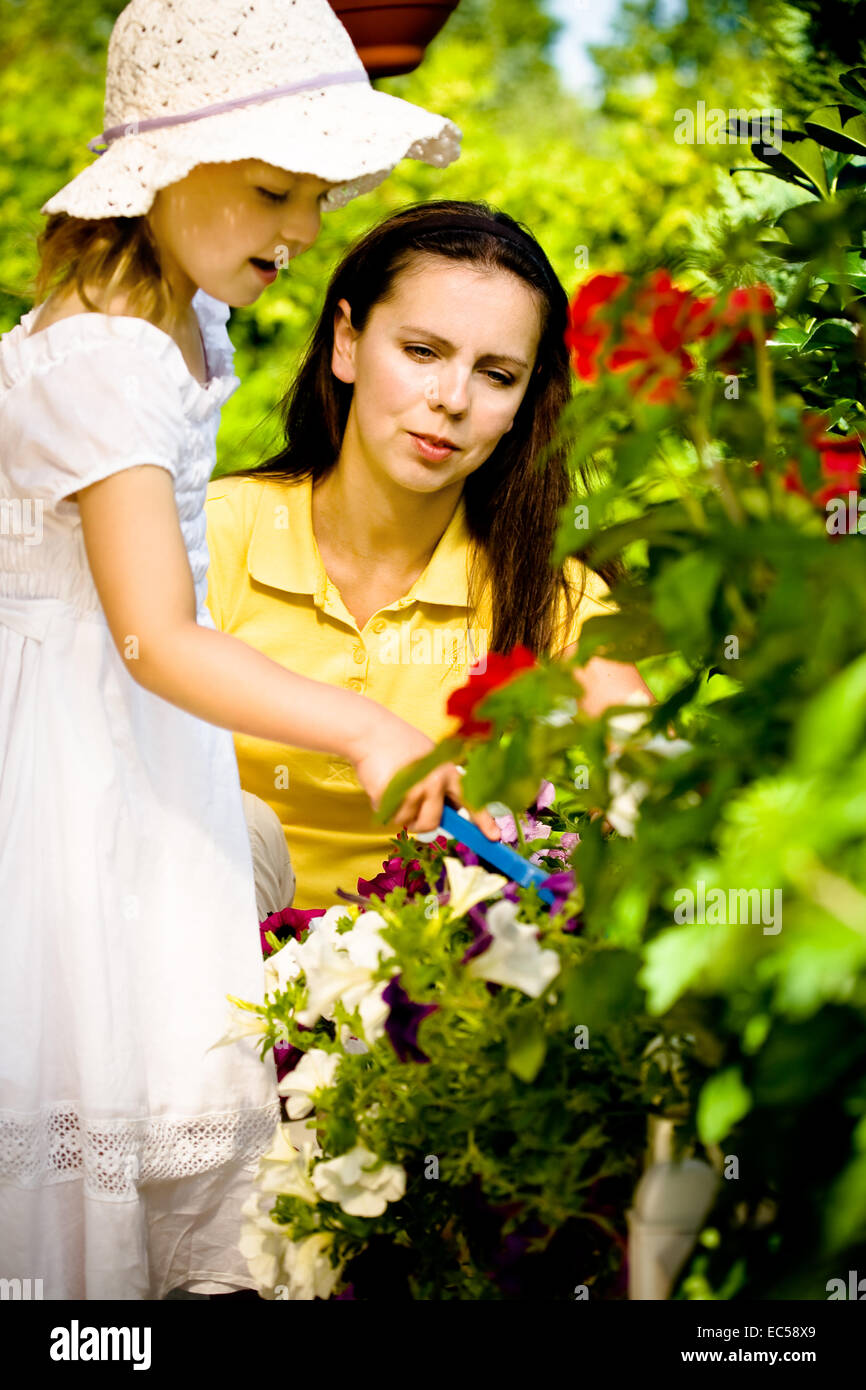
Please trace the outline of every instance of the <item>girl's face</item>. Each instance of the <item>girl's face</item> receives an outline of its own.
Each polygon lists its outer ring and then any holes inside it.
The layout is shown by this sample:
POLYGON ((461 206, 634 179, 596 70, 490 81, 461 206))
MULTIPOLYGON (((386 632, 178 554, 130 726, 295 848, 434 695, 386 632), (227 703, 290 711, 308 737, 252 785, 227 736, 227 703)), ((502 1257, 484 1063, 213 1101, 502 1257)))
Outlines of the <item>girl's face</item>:
POLYGON ((361 334, 351 328, 351 306, 341 299, 336 317, 332 369, 339 380, 355 384, 343 449, 359 450, 368 469, 413 492, 434 492, 464 479, 484 463, 512 424, 530 382, 542 330, 540 297, 516 275, 422 254, 395 281, 392 297, 375 305, 361 334))
POLYGON ((334 185, 310 175, 291 173, 252 159, 234 162, 198 165, 182 180, 159 191, 148 216, 169 276, 191 296, 198 288, 235 308, 252 304, 288 261, 309 248, 319 234, 321 214, 320 200, 334 185), (269 264, 270 269, 256 268, 256 260, 269 264))

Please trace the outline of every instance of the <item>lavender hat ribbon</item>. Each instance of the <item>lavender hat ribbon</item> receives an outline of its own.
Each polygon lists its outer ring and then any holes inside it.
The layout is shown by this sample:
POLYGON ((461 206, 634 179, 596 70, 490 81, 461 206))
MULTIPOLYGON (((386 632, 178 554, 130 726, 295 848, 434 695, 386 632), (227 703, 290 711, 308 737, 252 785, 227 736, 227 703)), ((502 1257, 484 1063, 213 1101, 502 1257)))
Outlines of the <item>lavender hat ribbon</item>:
POLYGON ((369 85, 369 77, 365 70, 352 69, 340 72, 326 74, 240 98, 233 99, 204 107, 182 114, 139 120, 135 119, 110 128, 88 142, 88 149, 98 155, 104 154, 112 141, 127 135, 135 135, 146 131, 195 121, 249 105, 268 101, 305 90, 316 90, 327 86, 363 82, 369 85), (104 141, 104 149, 95 148, 104 141))

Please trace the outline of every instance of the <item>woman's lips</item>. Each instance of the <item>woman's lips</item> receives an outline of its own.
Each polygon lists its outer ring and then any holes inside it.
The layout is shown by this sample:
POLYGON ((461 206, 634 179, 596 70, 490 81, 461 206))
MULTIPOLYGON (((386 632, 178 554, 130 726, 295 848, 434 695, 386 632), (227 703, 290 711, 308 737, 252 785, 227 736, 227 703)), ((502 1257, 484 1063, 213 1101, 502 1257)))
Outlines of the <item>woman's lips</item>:
POLYGON ((440 462, 452 455, 456 450, 455 446, 435 444, 428 437, 409 432, 417 451, 426 461, 435 462, 440 462))

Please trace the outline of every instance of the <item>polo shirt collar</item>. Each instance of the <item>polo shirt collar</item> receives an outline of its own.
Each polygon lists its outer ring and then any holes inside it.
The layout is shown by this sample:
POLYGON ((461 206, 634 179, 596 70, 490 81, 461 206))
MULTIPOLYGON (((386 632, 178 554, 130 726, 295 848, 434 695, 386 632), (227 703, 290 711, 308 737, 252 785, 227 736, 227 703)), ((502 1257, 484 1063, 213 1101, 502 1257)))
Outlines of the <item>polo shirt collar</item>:
MULTIPOLYGON (((292 593, 311 594, 318 606, 324 606, 330 585, 315 540, 312 521, 312 478, 308 476, 294 483, 283 480, 264 480, 247 556, 247 568, 252 579, 268 587, 292 593)), ((429 562, 406 596, 388 607, 407 606, 412 600, 455 607, 469 608, 468 562, 470 541, 462 496, 457 507, 429 562)))
POLYGON ((317 603, 321 602, 328 582, 314 539, 311 511, 312 479, 307 477, 295 484, 283 479, 264 479, 247 556, 247 569, 252 579, 268 587, 289 592, 315 595, 317 603))

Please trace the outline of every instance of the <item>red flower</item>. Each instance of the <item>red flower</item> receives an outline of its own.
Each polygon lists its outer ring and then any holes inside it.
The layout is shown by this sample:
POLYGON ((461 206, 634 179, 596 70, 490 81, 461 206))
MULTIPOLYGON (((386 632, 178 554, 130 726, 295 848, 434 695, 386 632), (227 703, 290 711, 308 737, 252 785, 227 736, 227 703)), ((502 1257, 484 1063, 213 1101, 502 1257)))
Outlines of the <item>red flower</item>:
POLYGON ((669 403, 677 397, 682 379, 694 369, 695 361, 684 345, 713 332, 713 298, 699 299, 673 285, 667 272, 661 270, 654 273, 648 286, 643 286, 635 298, 634 311, 624 319, 625 334, 620 345, 611 352, 606 365, 613 371, 626 370, 639 364, 641 368, 632 382, 635 391, 647 391, 648 402, 662 404, 669 403))
POLYGON ((859 491, 860 472, 863 459, 863 447, 859 436, 855 434, 847 437, 827 433, 828 415, 809 411, 802 417, 806 444, 819 454, 821 474, 825 484, 810 494, 803 483, 798 462, 790 458, 782 482, 785 489, 809 498, 817 506, 823 509, 831 498, 859 491))
POLYGON ((537 664, 534 654, 523 646, 515 646, 508 655, 492 652, 486 657, 486 669, 470 669, 468 683, 450 694, 447 704, 447 713, 460 719, 462 723, 456 733, 463 736, 488 735, 492 728, 492 722, 473 718, 475 710, 491 691, 504 684, 522 670, 530 668, 537 664))
POLYGON ((629 280, 626 276, 619 274, 597 274, 581 285, 577 291, 570 307, 569 324, 565 337, 566 345, 572 353, 572 364, 577 375, 584 381, 593 382, 597 380, 599 356, 603 345, 610 334, 610 326, 597 318, 598 310, 621 292, 629 280))
POLYGON ((754 311, 762 318, 774 319, 776 310, 773 294, 769 287, 761 283, 753 285, 736 289, 730 293, 720 315, 720 321, 727 326, 740 327, 744 324, 748 325, 754 311))
POLYGON ((733 290, 729 295, 718 318, 718 322, 722 327, 736 330, 731 341, 716 361, 716 366, 723 370, 736 364, 741 347, 754 341, 752 317, 755 312, 767 325, 775 318, 776 310, 772 292, 766 285, 760 283, 733 290))

